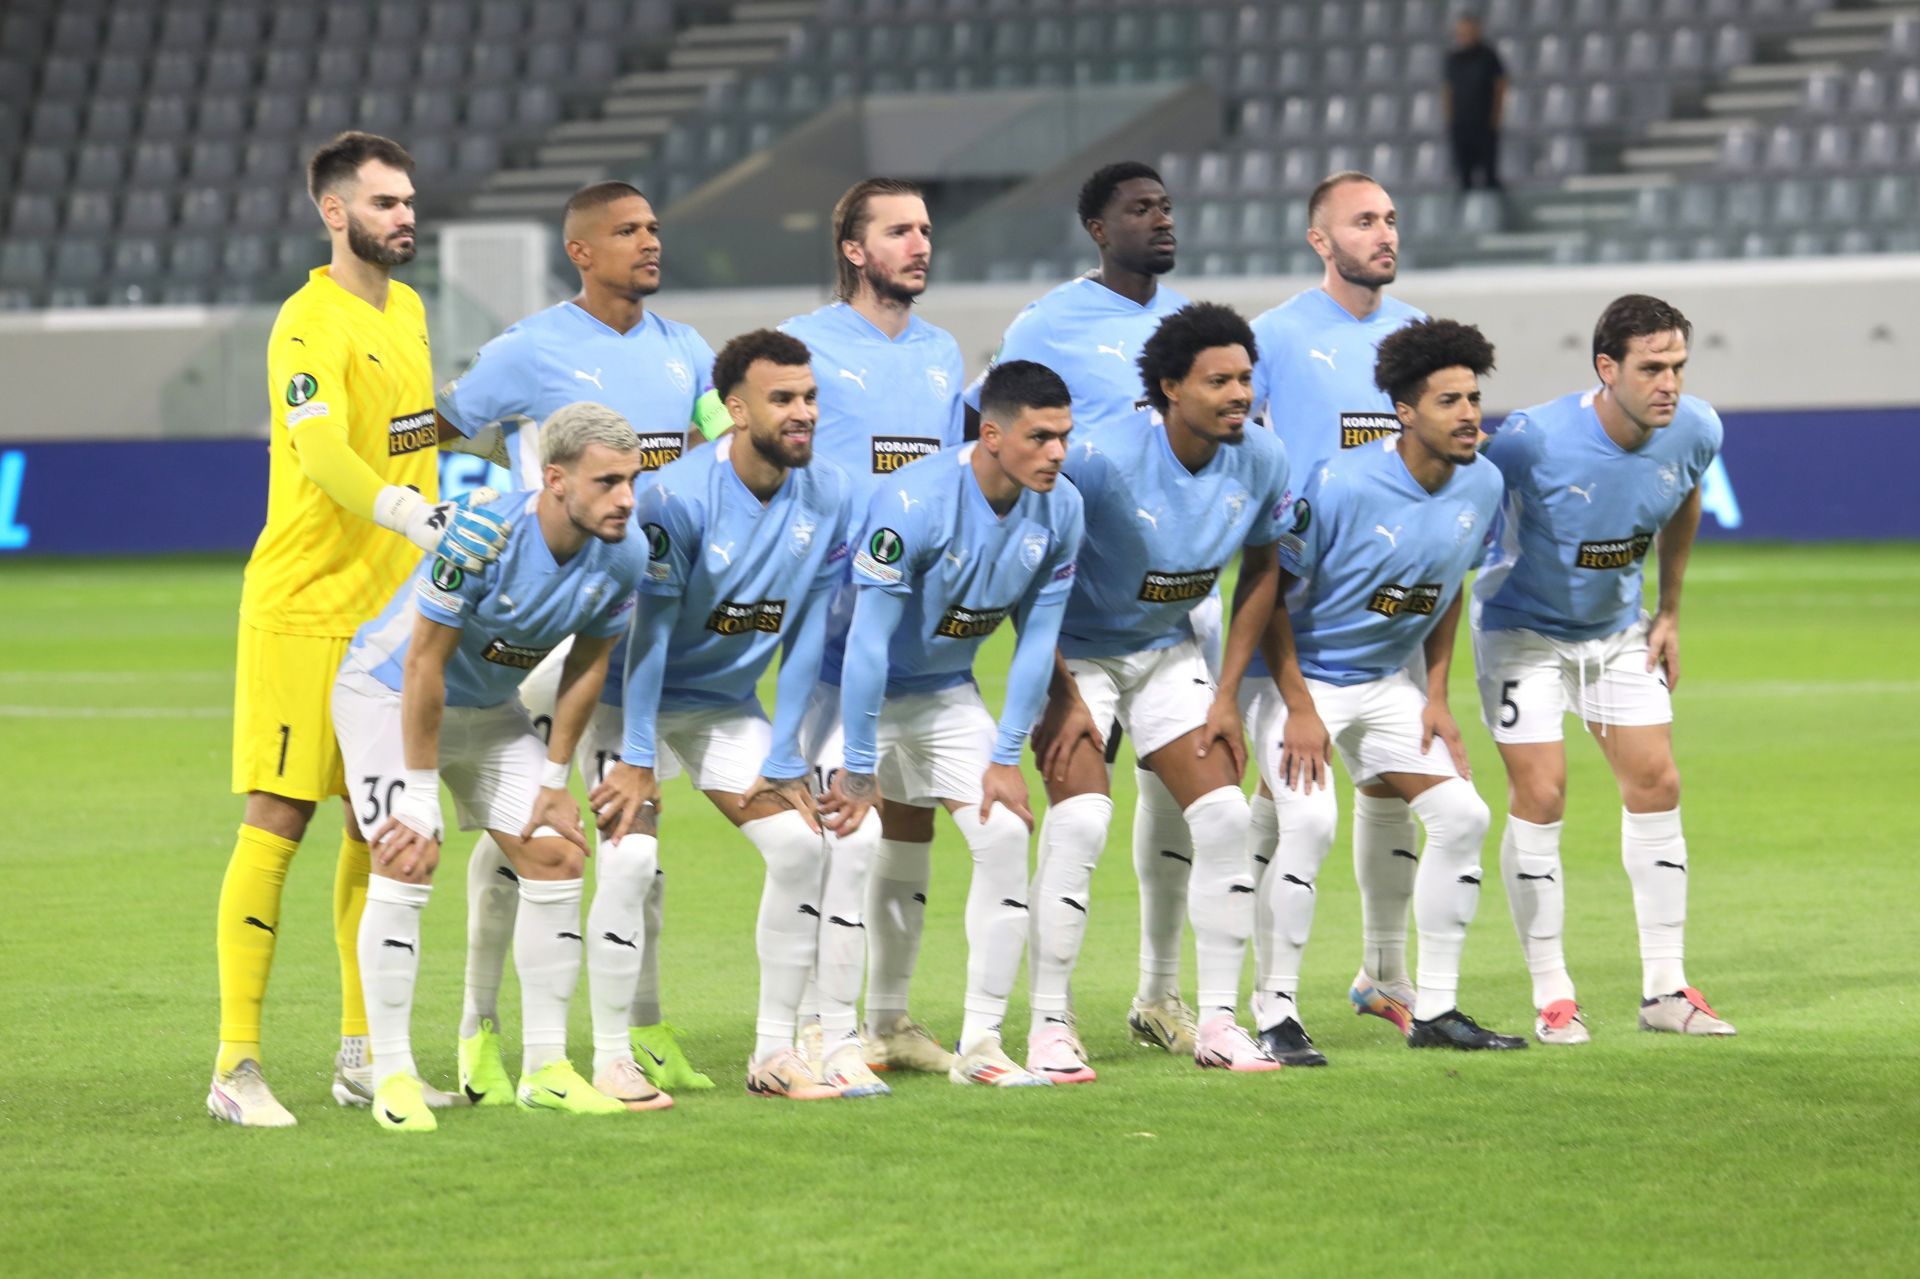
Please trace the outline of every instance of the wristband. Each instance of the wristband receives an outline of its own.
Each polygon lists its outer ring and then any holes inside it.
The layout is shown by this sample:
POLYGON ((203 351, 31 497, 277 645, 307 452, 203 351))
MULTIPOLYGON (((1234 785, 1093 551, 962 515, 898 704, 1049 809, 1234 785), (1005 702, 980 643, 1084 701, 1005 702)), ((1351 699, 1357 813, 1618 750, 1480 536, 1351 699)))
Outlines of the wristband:
POLYGON ((383 488, 375 498, 371 514, 373 521, 384 528, 405 535, 408 530, 408 522, 415 512, 426 504, 423 495, 410 487, 390 485, 383 488))
POLYGON ((408 769, 402 774, 403 788, 390 807, 389 816, 423 836, 438 840, 441 829, 440 781, 437 769, 408 769))
POLYGON ((551 760, 544 760, 539 782, 543 789, 565 790, 568 786, 571 772, 571 763, 567 761, 556 762, 551 760))

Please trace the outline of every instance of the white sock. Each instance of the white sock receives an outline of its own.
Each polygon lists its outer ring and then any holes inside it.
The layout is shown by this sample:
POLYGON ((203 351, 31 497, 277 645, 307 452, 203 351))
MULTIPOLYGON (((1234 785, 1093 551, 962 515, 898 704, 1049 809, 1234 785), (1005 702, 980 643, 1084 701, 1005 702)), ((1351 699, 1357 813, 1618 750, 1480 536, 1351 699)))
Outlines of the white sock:
POLYGON ((1238 1006, 1238 992, 1254 918, 1254 892, 1247 849, 1249 819, 1246 798, 1237 786, 1220 786, 1186 807, 1185 816, 1191 833, 1194 856, 1188 909, 1195 939, 1197 982, 1196 1006, 1201 1021, 1223 1012, 1230 1016, 1238 1006))
POLYGON ((1362 912, 1363 968, 1376 982, 1405 983, 1409 977, 1407 961, 1408 914, 1418 868, 1419 833, 1408 805, 1396 797, 1374 797, 1354 792, 1353 856, 1362 912))
POLYGON ((373 1072, 375 1088, 395 1074, 417 1075, 410 1042, 410 1016, 418 976, 421 916, 431 893, 431 885, 406 883, 374 874, 369 877, 367 896, 356 945, 369 1027, 369 1043, 374 1056, 373 1072))
POLYGON ((601 841, 597 853, 596 887, 587 918, 585 940, 594 1051, 594 1073, 620 1061, 632 1059, 629 1014, 640 969, 645 925, 645 899, 654 880, 658 862, 657 839, 651 835, 631 834, 616 842, 601 841))
POLYGON ((1563 945, 1565 894, 1560 848, 1562 822, 1534 824, 1509 813, 1501 844, 1501 867, 1515 928, 1532 982, 1534 1007, 1541 1010, 1554 1001, 1575 998, 1574 987, 1566 966, 1563 945))
POLYGON ((1304 950, 1309 937, 1317 901, 1317 878, 1334 841, 1338 811, 1332 788, 1323 786, 1310 791, 1282 790, 1268 804, 1279 829, 1271 860, 1257 887, 1255 915, 1256 994, 1254 1004, 1255 1022, 1262 1031, 1298 1014, 1295 1006, 1304 950))
POLYGON ((650 1027, 663 1022, 660 989, 659 958, 659 943, 663 924, 666 878, 664 870, 656 867, 644 904, 644 932, 641 950, 641 965, 629 1014, 631 1025, 637 1027, 650 1027))
POLYGON ((813 1006, 803 997, 798 1018, 803 1025, 813 1012, 821 1024, 824 1043, 828 1049, 857 1034, 857 1005, 867 959, 867 929, 865 916, 871 867, 880 842, 880 816, 871 811, 860 827, 845 837, 829 835, 826 842, 826 870, 820 905, 818 957, 809 991, 813 1006))
POLYGON ((1146 1003, 1178 995, 1182 930, 1188 908, 1189 877, 1193 864, 1193 846, 1183 809, 1153 771, 1140 767, 1135 774, 1138 787, 1132 837, 1132 857, 1139 885, 1141 925, 1138 998, 1146 1003))
POLYGON ((1676 992, 1687 986, 1684 968, 1684 938, 1687 898, 1687 855, 1679 808, 1665 812, 1636 814, 1622 810, 1622 859, 1632 887, 1643 963, 1643 999, 1676 992))
POLYGON ((522 878, 519 887, 520 903, 513 939, 515 964, 522 991, 522 1077, 566 1056, 568 1009, 577 983, 582 959, 581 910, 584 882, 580 879, 541 881, 522 878))
POLYGON ((761 853, 767 868, 756 928, 760 978, 754 1059, 755 1063, 794 1045, 798 1004, 818 953, 821 896, 826 860, 825 836, 812 830, 798 813, 786 812, 748 822, 739 829, 761 853))
POLYGON ((866 1022, 869 1029, 889 1029, 896 1018, 907 1014, 909 989, 918 954, 931 875, 930 844, 880 838, 869 872, 866 910, 868 958, 866 1022))
POLYGON ((1112 814, 1112 800, 1103 794, 1073 796, 1048 808, 1040 828, 1038 861, 1029 894, 1029 957, 1032 1030, 1037 1034, 1050 1022, 1064 1024, 1069 1020, 1071 976, 1086 932, 1092 874, 1105 845, 1112 814))
POLYGON ((1414 890, 1414 913, 1420 941, 1414 1018, 1429 1021, 1456 1007, 1460 964, 1466 932, 1477 910, 1482 875, 1480 852, 1491 814, 1469 782, 1451 777, 1417 796, 1409 806, 1426 830, 1426 840, 1414 890))
POLYGON ((972 873, 964 912, 968 949, 968 978, 959 1048, 964 1055, 988 1035, 999 1035, 1020 967, 1028 929, 1027 889, 1029 833, 1023 821, 1001 805, 994 806, 983 824, 972 806, 963 807, 953 814, 972 856, 972 873))
POLYGON ((492 835, 482 832, 469 859, 467 882, 467 949, 463 1012, 458 1034, 464 1039, 478 1033, 483 1018, 499 1026, 497 1002, 506 956, 513 936, 519 897, 519 880, 492 835))
POLYGON ((1257 890, 1272 860, 1278 837, 1279 829, 1275 798, 1256 792, 1249 799, 1249 831, 1248 848, 1251 870, 1257 890))

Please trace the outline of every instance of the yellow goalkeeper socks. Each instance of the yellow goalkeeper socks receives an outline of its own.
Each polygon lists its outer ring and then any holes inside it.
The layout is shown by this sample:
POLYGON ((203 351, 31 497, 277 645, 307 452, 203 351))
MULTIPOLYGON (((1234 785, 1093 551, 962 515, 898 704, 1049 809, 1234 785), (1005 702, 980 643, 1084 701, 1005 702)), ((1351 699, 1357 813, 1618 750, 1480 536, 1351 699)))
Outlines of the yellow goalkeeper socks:
POLYGON ((243 823, 221 887, 216 932, 221 1007, 217 1072, 228 1072, 247 1059, 260 1056, 261 1011, 275 950, 282 892, 291 859, 299 843, 243 823))
POLYGON ((366 901, 370 868, 369 844, 343 833, 336 868, 333 899, 334 932, 339 959, 342 988, 341 1034, 343 1039, 367 1036, 368 1026, 358 956, 358 934, 366 901))

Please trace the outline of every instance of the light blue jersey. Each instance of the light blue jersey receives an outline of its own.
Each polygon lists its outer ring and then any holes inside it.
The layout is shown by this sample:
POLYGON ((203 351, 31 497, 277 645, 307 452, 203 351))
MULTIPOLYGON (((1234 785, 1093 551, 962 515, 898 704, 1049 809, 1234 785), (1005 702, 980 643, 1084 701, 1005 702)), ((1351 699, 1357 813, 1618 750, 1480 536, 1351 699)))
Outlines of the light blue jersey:
POLYGON ((781 324, 780 329, 807 344, 818 389, 819 421, 815 438, 816 455, 836 464, 852 481, 859 510, 880 479, 914 460, 963 443, 964 427, 960 396, 964 383, 964 365, 958 342, 947 332, 913 315, 899 338, 891 339, 846 302, 836 302, 781 324))
POLYGON ((440 558, 428 557, 376 617, 358 628, 342 665, 342 673, 359 673, 398 693, 417 615, 462 632, 445 672, 446 705, 458 707, 491 707, 505 703, 546 655, 570 636, 609 637, 623 633, 629 624, 635 589, 646 564, 645 543, 608 543, 592 537, 565 564, 556 564, 537 519, 538 493, 520 490, 498 498, 485 508, 513 524, 507 545, 496 561, 477 572, 464 572, 440 558))
POLYGON ((1278 551, 1283 570, 1299 579, 1284 598, 1303 675, 1339 686, 1382 679, 1406 664, 1450 605, 1467 573, 1486 547, 1503 489, 1499 469, 1483 458, 1458 467, 1440 491, 1431 494, 1413 478, 1398 452, 1398 436, 1340 453, 1321 464, 1306 482, 1278 551))
POLYGON ((1474 585, 1474 624, 1484 630, 1528 629, 1558 639, 1581 640, 1617 633, 1638 620, 1642 607, 1644 559, 1656 536, 1700 482, 1722 446, 1723 426, 1717 414, 1703 399, 1682 395, 1674 419, 1635 451, 1624 450, 1607 435, 1594 408, 1595 390, 1570 394, 1508 416, 1486 446, 1486 455, 1499 465, 1506 485, 1498 536, 1474 585))
POLYGON ((1304 480, 1320 462, 1342 450, 1398 433, 1400 428, 1390 396, 1376 387, 1374 377, 1377 349, 1384 338, 1425 314, 1408 304, 1383 296, 1374 312, 1364 320, 1357 319, 1320 287, 1305 290, 1250 322, 1260 352, 1254 368, 1252 413, 1268 423, 1285 444, 1297 477, 1304 480))
POLYGON ((1162 424, 1138 419, 1109 427, 1095 438, 1073 442, 1064 469, 1084 499, 1085 534, 1059 646, 1065 657, 1105 657, 1167 647, 1193 635, 1188 612, 1213 590, 1220 573, 1239 548, 1273 544, 1286 529, 1289 469, 1284 447, 1273 434, 1252 426, 1238 443, 1222 443, 1207 465, 1193 474, 1174 456, 1162 424))
POLYGON ((485 344, 463 374, 440 389, 435 404, 442 417, 469 437, 496 421, 506 427, 508 452, 516 484, 538 489, 541 479, 537 426, 563 405, 585 400, 603 404, 624 416, 640 436, 643 470, 655 470, 681 455, 699 397, 711 388, 712 349, 693 328, 648 312, 626 334, 616 332, 570 300, 528 316, 485 344))
MULTIPOLYGON (((732 465, 732 449, 752 447, 736 434, 662 468, 640 494, 632 522, 650 557, 640 584, 641 599, 626 674, 625 762, 651 767, 654 761, 654 711, 737 705, 753 698, 758 681, 783 643, 787 648, 779 683, 775 752, 782 752, 782 728, 796 730, 807 694, 817 681, 826 599, 845 574, 850 518, 848 478, 836 465, 823 461, 789 471, 780 489, 765 504, 745 486, 732 465), (790 698, 790 672, 801 690, 790 698), (806 636, 812 650, 802 653, 801 636, 806 636)), ((769 777, 804 773, 804 763, 796 763, 790 773, 767 773, 769 777)))
MULTIPOLYGON (((1071 394, 1075 435, 1082 439, 1117 424, 1152 420, 1137 363, 1146 342, 1166 317, 1188 305, 1188 299, 1162 281, 1143 307, 1096 280, 1082 276, 1058 286, 1024 308, 1007 329, 993 363, 1027 359, 1050 368, 1065 381, 1071 394)), ((984 375, 967 388, 967 404, 977 411, 984 375)))
POLYGON ((852 623, 843 686, 846 767, 855 772, 872 772, 881 698, 929 692, 973 682, 973 660, 981 644, 1010 616, 1020 634, 1007 691, 1008 714, 1002 720, 997 762, 1018 764, 1020 745, 1045 700, 1060 617, 1072 586, 1082 533, 1082 500, 1072 485, 1059 482, 1049 494, 1024 490, 1004 517, 993 512, 974 475, 972 445, 901 469, 872 496, 853 558, 853 580, 859 596, 882 595, 891 599, 860 603, 852 623))

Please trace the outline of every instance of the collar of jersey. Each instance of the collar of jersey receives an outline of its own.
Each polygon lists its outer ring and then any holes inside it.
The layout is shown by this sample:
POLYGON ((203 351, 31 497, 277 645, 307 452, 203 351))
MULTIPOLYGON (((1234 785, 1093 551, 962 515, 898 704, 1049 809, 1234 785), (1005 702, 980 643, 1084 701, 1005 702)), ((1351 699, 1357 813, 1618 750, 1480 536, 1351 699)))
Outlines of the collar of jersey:
POLYGON ((995 511, 986 497, 970 464, 975 445, 970 443, 957 452, 960 462, 960 469, 965 473, 961 483, 970 496, 968 500, 976 502, 983 513, 997 525, 1020 515, 1022 505, 1032 491, 1023 488, 1013 505, 1004 516, 995 511))
POLYGON ((722 437, 715 445, 714 463, 717 468, 724 470, 727 484, 757 512, 763 512, 769 508, 774 500, 787 492, 786 485, 792 482, 798 468, 789 468, 781 485, 769 499, 763 501, 747 487, 731 463, 731 447, 736 437, 729 435, 722 437))
MULTIPOLYGON (((384 316, 388 313, 386 309, 375 308, 363 298, 340 285, 332 278, 329 264, 310 269, 309 281, 323 281, 352 302, 366 306, 377 314, 384 316)), ((390 279, 388 297, 390 303, 394 295, 393 290, 397 282, 390 279)))
POLYGON ((1213 470, 1220 462, 1223 451, 1229 446, 1223 443, 1217 446, 1212 456, 1199 472, 1189 471, 1173 452, 1164 421, 1156 418, 1156 423, 1150 430, 1157 443, 1157 452, 1177 477, 1197 478, 1213 470))
MULTIPOLYGON (((539 493, 535 491, 529 494, 524 510, 526 526, 531 530, 526 541, 536 549, 531 552, 541 559, 540 571, 547 573, 555 572, 560 566, 547 543, 538 518, 539 493)), ((584 544, 574 558, 586 553, 587 548, 584 544)))
POLYGON ((1398 439, 1398 435, 1386 437, 1382 442, 1384 451, 1391 455, 1391 461, 1385 469, 1391 483, 1422 501, 1437 498, 1448 492, 1454 483, 1458 482, 1463 467, 1457 464, 1441 489, 1430 493, 1411 473, 1394 442, 1398 439))
POLYGON ((1117 308, 1131 314, 1151 313, 1162 299, 1163 293, 1172 293, 1156 279, 1154 294, 1144 303, 1137 303, 1108 286, 1090 274, 1085 274, 1068 283, 1088 286, 1098 291, 1096 297, 1103 295, 1117 308))
POLYGON ((850 326, 855 326, 867 336, 890 345, 899 345, 918 340, 929 326, 917 315, 909 313, 907 325, 897 338, 892 338, 846 301, 838 301, 829 305, 829 313, 836 309, 842 310, 849 319, 850 326))
POLYGON ((652 311, 642 309, 640 321, 624 334, 614 330, 571 299, 557 303, 557 306, 572 314, 576 320, 606 335, 621 339, 629 339, 636 338, 646 331, 653 318, 652 311))

